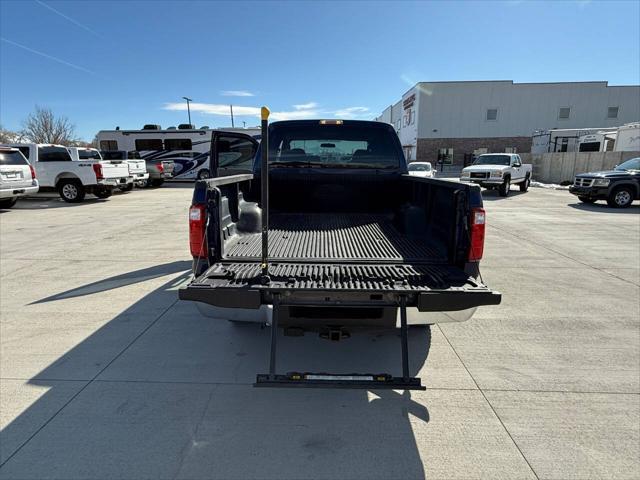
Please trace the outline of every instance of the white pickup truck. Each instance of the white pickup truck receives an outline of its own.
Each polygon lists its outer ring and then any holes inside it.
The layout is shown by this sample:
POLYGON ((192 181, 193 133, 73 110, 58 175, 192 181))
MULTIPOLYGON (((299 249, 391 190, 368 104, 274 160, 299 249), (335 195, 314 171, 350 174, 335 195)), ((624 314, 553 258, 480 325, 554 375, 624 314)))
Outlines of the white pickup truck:
POLYGON ((147 169, 147 165, 145 160, 141 158, 138 152, 116 151, 101 151, 99 153, 104 160, 113 161, 123 161, 127 163, 129 167, 129 175, 127 187, 122 190, 127 191, 133 189, 134 184, 139 187, 144 187, 148 182, 150 175, 147 169))
POLYGON ((519 155, 510 153, 490 153, 478 156, 472 166, 462 169, 460 180, 464 182, 476 183, 488 189, 497 189, 500 196, 506 197, 509 194, 512 184, 518 184, 521 192, 526 192, 531 182, 532 168, 532 164, 523 164, 519 155))
POLYGON ((87 192, 100 198, 108 198, 120 183, 121 179, 128 177, 128 168, 126 164, 104 164, 99 161, 92 159, 74 162, 66 147, 61 145, 47 144, 25 143, 21 144, 5 144, 0 146, 17 148, 29 161, 34 168, 40 185, 40 191, 56 190, 64 201, 72 203, 82 202, 87 192))
POLYGON ((142 185, 149 175, 146 170, 146 165, 145 161, 141 159, 137 160, 129 160, 125 157, 108 156, 108 158, 95 148, 67 147, 74 161, 80 161, 92 159, 98 161, 103 164, 126 164, 128 168, 128 176, 121 179, 118 188, 122 191, 129 191, 133 190, 135 184, 142 185))

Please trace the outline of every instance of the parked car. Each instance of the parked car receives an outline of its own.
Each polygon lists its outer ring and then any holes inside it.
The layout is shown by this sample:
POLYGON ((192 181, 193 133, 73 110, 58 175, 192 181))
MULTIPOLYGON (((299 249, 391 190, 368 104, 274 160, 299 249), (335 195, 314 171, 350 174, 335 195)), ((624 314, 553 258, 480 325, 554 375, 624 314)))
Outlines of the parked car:
POLYGON ((0 147, 0 208, 5 209, 13 207, 17 201, 19 197, 37 193, 39 189, 39 184, 34 170, 22 153, 18 149, 14 148, 0 147))
POLYGON ((52 144, 46 144, 24 143, 25 144, 6 144, 1 146, 17 148, 28 160, 35 170, 39 181, 40 191, 56 190, 62 199, 67 202, 75 203, 83 201, 87 193, 93 194, 99 198, 108 198, 119 183, 121 179, 129 174, 123 170, 124 165, 117 165, 103 164, 93 159, 74 162, 65 146, 52 144))
MULTIPOLYGON (((421 388, 419 379, 409 379, 407 362, 407 326, 468 320, 478 306, 499 304, 502 296, 485 286, 478 275, 484 246, 485 214, 478 186, 407 175, 407 166, 400 142, 393 127, 382 122, 338 120, 298 120, 272 123, 268 129, 269 173, 265 173, 261 160, 264 143, 257 147, 252 174, 225 176, 196 182, 189 214, 190 251, 193 258, 194 279, 178 293, 182 300, 196 301, 206 315, 219 319, 270 324, 272 328, 272 362, 268 374, 257 376, 256 387, 297 384, 369 388, 421 388), (323 338, 339 340, 366 329, 395 329, 400 325, 404 377, 365 374, 341 375, 299 373, 275 374, 275 346, 278 326, 291 336, 315 331, 323 338)), ((211 158, 219 158, 214 145, 211 158)))
POLYGON ((471 166, 467 167, 462 170, 460 180, 466 182, 476 183, 485 188, 490 189, 497 189, 500 196, 506 197, 509 194, 512 184, 518 184, 521 192, 527 192, 531 181, 532 169, 532 164, 522 164, 519 154, 503 153, 491 153, 479 155, 471 166))
POLYGON ((127 181, 127 185, 123 190, 128 191, 133 189, 134 185, 137 186, 142 187, 146 185, 149 178, 149 174, 147 171, 146 163, 137 152, 115 151, 101 151, 100 154, 104 160, 117 161, 123 161, 128 164, 129 172, 129 176, 127 181))
POLYGON ((631 206, 632 202, 640 199, 640 157, 627 160, 613 169, 615 170, 583 173, 576 176, 573 184, 569 188, 570 193, 576 195, 581 202, 588 203, 593 203, 598 200, 606 200, 609 206, 619 208, 625 208, 631 206))
POLYGON ((435 173, 430 162, 411 162, 408 166, 408 171, 409 175, 431 178, 435 177, 435 173))
MULTIPOLYGON (((101 164, 116 165, 126 164, 126 161, 118 160, 105 160, 97 149, 84 147, 67 147, 73 161, 81 161, 94 160, 100 162, 101 164)), ((127 165, 127 176, 121 177, 118 181, 117 188, 124 192, 133 189, 134 183, 130 173, 130 169, 127 165)), ((121 168, 123 175, 126 171, 122 168, 121 168)))

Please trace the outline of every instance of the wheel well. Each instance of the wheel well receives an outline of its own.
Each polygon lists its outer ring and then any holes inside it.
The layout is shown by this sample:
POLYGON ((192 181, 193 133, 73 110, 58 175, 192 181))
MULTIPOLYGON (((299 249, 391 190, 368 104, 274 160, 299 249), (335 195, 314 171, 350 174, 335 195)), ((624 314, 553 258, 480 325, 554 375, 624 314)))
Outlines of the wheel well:
POLYGON ((613 185, 611 189, 611 193, 615 192, 621 188, 626 187, 628 187, 631 191, 635 193, 635 197, 640 197, 640 186, 630 182, 623 182, 625 183, 620 183, 613 185))
POLYGON ((58 175, 55 182, 56 187, 58 187, 61 181, 66 180, 73 180, 79 182, 80 182, 80 179, 76 175, 71 173, 66 172, 58 175))

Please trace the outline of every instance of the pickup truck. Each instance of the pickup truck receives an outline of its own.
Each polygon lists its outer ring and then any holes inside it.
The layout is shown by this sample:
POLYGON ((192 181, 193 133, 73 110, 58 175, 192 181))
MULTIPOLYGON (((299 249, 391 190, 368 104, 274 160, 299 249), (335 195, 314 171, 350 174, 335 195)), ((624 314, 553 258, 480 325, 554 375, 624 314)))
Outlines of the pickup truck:
POLYGON ((576 176, 573 184, 569 188, 570 193, 576 195, 581 202, 588 203, 593 203, 598 200, 606 200, 609 206, 617 208, 625 208, 630 207, 633 201, 640 199, 640 157, 628 160, 614 167, 614 170, 607 171, 583 173, 576 176))
POLYGON ((123 169, 127 166, 103 164, 93 159, 89 160, 74 162, 65 145, 25 143, 21 144, 5 144, 0 146, 17 148, 28 160, 35 170, 41 191, 56 190, 64 201, 72 203, 82 202, 87 192, 100 198, 108 198, 123 177, 127 175, 123 169))
POLYGON ((18 149, 12 148, 0 147, 0 209, 8 209, 14 206, 19 197, 35 194, 39 191, 39 186, 34 169, 18 149))
POLYGON ((137 152, 115 151, 101 151, 100 154, 104 160, 115 161, 122 161, 128 164, 129 174, 127 181, 126 187, 120 188, 124 191, 129 191, 133 189, 135 185, 141 187, 146 186, 150 174, 147 171, 146 163, 137 152))
POLYGON ((405 157, 393 126, 378 122, 343 120, 301 120, 276 122, 267 127, 264 113, 262 143, 256 149, 252 173, 216 177, 217 144, 213 141, 214 178, 196 182, 189 214, 190 251, 193 258, 194 280, 179 290, 179 299, 196 301, 201 313, 214 318, 271 325, 272 337, 269 374, 258 374, 255 386, 322 386, 352 388, 393 388, 422 389, 419 378, 408 378, 407 326, 469 320, 478 306, 499 304, 502 296, 486 287, 478 276, 484 245, 485 217, 480 190, 478 186, 408 175, 405 157), (313 331, 330 340, 341 340, 363 329, 397 329, 401 329, 402 378, 385 374, 341 375, 297 373, 275 374, 275 352, 278 326, 287 334, 296 336, 313 331))
MULTIPOLYGON (((128 166, 126 161, 108 159, 110 160, 105 160, 97 149, 93 148, 75 147, 67 147, 73 161, 83 161, 94 160, 99 162, 104 165, 118 165, 122 176, 118 180, 117 188, 123 191, 129 191, 133 189, 134 184, 133 179, 130 173, 130 166, 128 166), (125 171, 125 166, 127 167, 125 171)), ((115 173, 114 171, 109 173, 115 173)))
POLYGON ((512 184, 518 184, 521 192, 526 192, 530 185, 532 173, 532 164, 522 164, 519 154, 505 153, 492 153, 479 155, 471 166, 464 168, 461 172, 460 180, 464 182, 469 182, 478 184, 488 189, 497 189, 500 196, 504 197, 508 196, 512 184))

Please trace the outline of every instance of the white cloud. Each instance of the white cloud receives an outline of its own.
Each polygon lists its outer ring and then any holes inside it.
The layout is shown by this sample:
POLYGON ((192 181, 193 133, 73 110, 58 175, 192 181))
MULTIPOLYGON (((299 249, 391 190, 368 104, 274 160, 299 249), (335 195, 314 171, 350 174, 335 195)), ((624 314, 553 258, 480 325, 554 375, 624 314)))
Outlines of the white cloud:
POLYGON ((368 115, 369 111, 368 107, 361 107, 355 106, 357 107, 349 107, 337 110, 332 113, 337 117, 347 118, 351 118, 360 117, 364 115, 368 115))
POLYGON ((219 92, 222 96, 243 97, 251 97, 255 96, 255 94, 249 91, 243 90, 226 90, 219 92))
MULTIPOLYGON (((309 102, 305 104, 299 104, 293 105, 293 110, 275 111, 271 111, 270 120, 289 120, 339 117, 340 118, 355 118, 368 116, 370 110, 366 107, 348 107, 335 110, 321 110, 317 108, 317 103, 313 102, 309 102)), ((190 106, 191 111, 211 115, 230 116, 230 106, 227 104, 216 104, 192 102, 190 106)), ((260 108, 258 107, 233 105, 234 116, 247 116, 260 118, 260 108)), ((166 103, 163 108, 166 110, 179 111, 183 111, 187 110, 187 105, 183 102, 177 102, 175 103, 166 103)))
POLYGON ((315 102, 310 102, 308 103, 303 104, 299 104, 293 105, 293 106, 295 110, 307 110, 312 109, 318 106, 319 105, 315 102))

